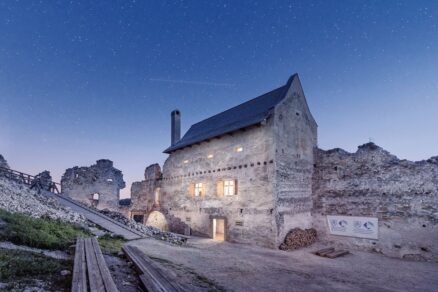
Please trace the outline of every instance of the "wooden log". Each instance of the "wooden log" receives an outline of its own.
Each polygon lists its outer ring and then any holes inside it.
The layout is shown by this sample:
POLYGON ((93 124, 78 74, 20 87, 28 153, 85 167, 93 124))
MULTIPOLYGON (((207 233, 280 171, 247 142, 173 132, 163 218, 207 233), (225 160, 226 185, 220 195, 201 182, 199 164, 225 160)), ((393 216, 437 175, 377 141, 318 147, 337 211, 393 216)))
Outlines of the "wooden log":
POLYGON ((331 259, 339 257, 344 255, 349 254, 349 251, 345 250, 341 250, 339 251, 335 251, 331 253, 329 253, 325 255, 327 258, 331 258, 331 259))
POLYGON ((136 247, 132 246, 124 246, 122 249, 130 260, 132 261, 142 275, 139 277, 142 283, 148 291, 153 292, 161 292, 166 291, 170 292, 177 291, 188 291, 176 283, 175 279, 174 279, 157 267, 155 263, 140 250, 136 247))
POLYGON ((329 253, 334 252, 335 250, 334 248, 330 247, 331 248, 326 248, 316 251, 315 254, 319 256, 324 256, 329 253))

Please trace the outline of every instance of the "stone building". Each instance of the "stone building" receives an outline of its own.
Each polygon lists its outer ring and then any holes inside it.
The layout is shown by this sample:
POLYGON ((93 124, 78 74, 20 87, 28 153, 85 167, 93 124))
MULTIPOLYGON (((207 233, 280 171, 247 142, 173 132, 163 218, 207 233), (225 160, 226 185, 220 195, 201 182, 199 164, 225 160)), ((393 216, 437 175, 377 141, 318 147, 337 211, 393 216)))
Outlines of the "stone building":
POLYGON ((297 73, 289 79, 285 85, 193 125, 180 140, 180 111, 172 112, 171 146, 163 152, 170 154, 164 164, 161 180, 147 179, 140 183, 133 184, 133 208, 136 208, 136 196, 144 197, 140 209, 151 208, 152 193, 160 206, 160 210, 167 216, 170 230, 190 232, 192 234, 224 239, 231 242, 252 243, 269 247, 277 247, 289 230, 295 227, 311 227, 312 188, 311 183, 314 160, 313 155, 317 141, 317 125, 310 112, 297 73))
POLYGON ((113 167, 113 163, 111 160, 101 159, 89 167, 75 167, 67 169, 61 179, 61 189, 62 193, 76 200, 86 204, 91 205, 99 209, 106 209, 118 210, 119 206, 119 201, 120 189, 125 188, 125 183, 123 179, 123 175, 121 171, 113 167))
POLYGON ((277 248, 291 229, 316 228, 318 240, 334 246, 370 250, 397 257, 424 260, 438 260, 438 156, 425 161, 413 162, 400 159, 372 143, 361 145, 356 153, 349 153, 341 149, 325 150, 317 149, 317 125, 309 110, 298 76, 294 74, 283 86, 195 124, 180 138, 181 113, 177 111, 171 112, 171 146, 164 151, 169 155, 163 166, 162 174, 158 164, 146 168, 144 181, 132 184, 132 216, 137 216, 137 220, 176 232, 196 235, 234 242, 255 244, 273 248, 277 248))

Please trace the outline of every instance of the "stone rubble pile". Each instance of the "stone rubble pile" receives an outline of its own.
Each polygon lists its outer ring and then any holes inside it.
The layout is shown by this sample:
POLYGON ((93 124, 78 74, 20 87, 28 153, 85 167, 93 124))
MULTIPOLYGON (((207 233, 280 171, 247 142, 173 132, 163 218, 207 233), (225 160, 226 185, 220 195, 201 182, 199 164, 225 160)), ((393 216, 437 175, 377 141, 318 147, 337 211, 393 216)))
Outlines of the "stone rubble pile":
POLYGON ((81 224, 85 222, 85 218, 79 214, 59 205, 59 203, 55 200, 38 193, 27 186, 8 179, 6 178, 0 177, 0 208, 13 213, 22 213, 35 218, 47 217, 56 220, 66 221, 67 222, 81 224))
POLYGON ((280 250, 293 250, 308 246, 316 242, 317 237, 317 233, 315 229, 312 228, 303 230, 299 228, 295 228, 291 230, 290 230, 286 236, 284 241, 279 247, 280 250))
POLYGON ((139 223, 127 218, 122 214, 118 212, 107 210, 107 209, 97 211, 131 228, 143 233, 148 236, 168 242, 173 244, 180 245, 186 243, 186 237, 181 236, 177 234, 170 232, 163 231, 157 228, 139 223))

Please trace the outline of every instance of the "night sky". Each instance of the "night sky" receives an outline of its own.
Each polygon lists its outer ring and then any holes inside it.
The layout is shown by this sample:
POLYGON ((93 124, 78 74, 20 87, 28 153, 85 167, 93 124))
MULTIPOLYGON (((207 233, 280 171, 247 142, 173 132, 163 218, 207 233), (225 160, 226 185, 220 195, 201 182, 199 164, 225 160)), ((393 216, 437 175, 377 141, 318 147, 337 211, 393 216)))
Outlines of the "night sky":
POLYGON ((339 147, 353 152, 361 144, 372 141, 401 158, 420 160, 438 154, 438 1, 139 1, 0 1, 0 153, 4 155, 12 168, 34 174, 47 168, 58 182, 65 169, 74 166, 89 166, 102 157, 113 160, 116 167, 123 171, 127 186, 122 194, 128 195, 131 182, 143 179, 144 167, 155 162, 163 163, 166 157, 162 152, 170 143, 170 111, 178 107, 182 113, 182 131, 186 131, 191 124, 284 84, 292 73, 299 72, 311 111, 319 125, 319 146, 324 149, 339 147))

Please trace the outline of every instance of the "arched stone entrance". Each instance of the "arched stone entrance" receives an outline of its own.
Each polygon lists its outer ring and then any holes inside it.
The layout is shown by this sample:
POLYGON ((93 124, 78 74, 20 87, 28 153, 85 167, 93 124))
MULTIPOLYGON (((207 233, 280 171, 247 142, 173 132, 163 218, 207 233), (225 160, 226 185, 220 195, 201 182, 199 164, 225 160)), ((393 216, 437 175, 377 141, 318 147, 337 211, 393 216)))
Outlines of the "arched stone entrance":
POLYGON ((148 217, 145 225, 153 226, 154 227, 158 228, 163 231, 168 231, 169 229, 168 223, 166 218, 164 214, 158 211, 152 211, 149 215, 148 217))

